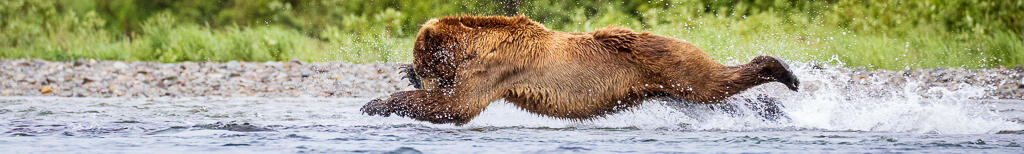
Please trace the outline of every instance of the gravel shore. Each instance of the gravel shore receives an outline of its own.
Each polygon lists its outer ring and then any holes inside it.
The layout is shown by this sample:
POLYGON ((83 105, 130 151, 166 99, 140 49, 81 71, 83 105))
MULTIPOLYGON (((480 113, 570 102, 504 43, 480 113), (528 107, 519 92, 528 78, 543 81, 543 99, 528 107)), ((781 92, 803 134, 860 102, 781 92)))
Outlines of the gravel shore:
POLYGON ((197 97, 214 96, 233 97, 244 96, 267 97, 378 97, 402 89, 413 89, 401 77, 396 64, 304 63, 296 61, 288 62, 267 62, 263 63, 237 62, 216 63, 210 62, 194 62, 172 63, 103 61, 83 60, 68 62, 56 62, 37 60, 0 60, 0 96, 50 96, 73 97, 197 97))
MULTIPOLYGON (((66 62, 55 62, 39 60, 7 59, 0 61, 0 96, 50 96, 73 97, 206 97, 210 96, 233 97, 243 96, 266 97, 380 97, 399 90, 413 89, 399 72, 398 64, 356 64, 337 62, 316 63, 290 62, 229 62, 223 63, 205 62, 161 63, 82 60, 66 62)), ((918 87, 942 87, 954 90, 966 87, 984 87, 986 99, 1024 99, 1024 68, 964 69, 943 68, 894 71, 811 66, 802 67, 839 82, 846 82, 849 87, 874 87, 868 89, 900 89, 909 83, 922 84, 918 87)), ((814 83, 806 83, 801 91, 814 90, 814 83)))

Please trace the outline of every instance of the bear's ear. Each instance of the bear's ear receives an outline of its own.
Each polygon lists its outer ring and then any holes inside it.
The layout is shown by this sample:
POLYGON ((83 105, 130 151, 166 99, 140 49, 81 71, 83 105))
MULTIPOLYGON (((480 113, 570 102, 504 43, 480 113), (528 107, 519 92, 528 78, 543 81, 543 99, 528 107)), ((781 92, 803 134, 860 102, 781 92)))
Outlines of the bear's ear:
POLYGON ((593 32, 593 37, 599 42, 608 47, 615 49, 620 52, 631 52, 633 45, 640 38, 639 34, 635 33, 631 30, 620 28, 603 28, 605 29, 600 29, 593 32))

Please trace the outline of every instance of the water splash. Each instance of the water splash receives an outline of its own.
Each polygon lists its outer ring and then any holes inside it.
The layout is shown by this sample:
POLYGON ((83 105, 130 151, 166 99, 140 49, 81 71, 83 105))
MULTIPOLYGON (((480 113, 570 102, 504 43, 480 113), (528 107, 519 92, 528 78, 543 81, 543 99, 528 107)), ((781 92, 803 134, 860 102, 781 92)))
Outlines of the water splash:
POLYGON ((757 87, 736 96, 727 103, 718 105, 688 105, 682 102, 650 101, 633 110, 593 120, 583 121, 564 121, 528 113, 520 110, 509 103, 502 101, 494 102, 480 116, 467 125, 471 127, 504 126, 571 128, 614 128, 631 127, 646 129, 723 130, 730 131, 774 130, 782 129, 789 130, 865 131, 923 133, 946 134, 968 134, 993 133, 1003 130, 1015 130, 1024 129, 1024 125, 1010 121, 996 110, 1000 104, 983 100, 986 90, 992 87, 973 87, 965 83, 953 89, 941 87, 929 87, 916 77, 910 76, 856 76, 841 69, 823 68, 809 64, 794 66, 794 73, 802 79, 802 92, 793 92, 786 90, 782 84, 772 83, 757 87), (780 119, 768 119, 760 115, 763 110, 749 107, 750 100, 756 100, 760 94, 776 98, 779 102, 781 112, 789 118, 780 119))
POLYGON ((195 127, 220 123, 243 126, 247 123, 273 130, 321 126, 333 128, 398 128, 419 129, 423 127, 432 129, 523 128, 677 130, 685 131, 752 131, 777 130, 853 131, 949 134, 981 134, 1009 130, 1023 130, 1024 105, 1021 101, 985 100, 985 95, 991 87, 962 84, 949 88, 931 86, 918 76, 908 76, 897 73, 856 73, 849 69, 832 68, 803 64, 791 68, 802 80, 801 92, 788 91, 783 84, 772 83, 756 87, 734 97, 726 103, 715 105, 700 105, 678 102, 652 101, 627 111, 592 120, 570 121, 540 116, 519 109, 504 101, 494 102, 480 115, 464 127, 431 124, 402 117, 381 117, 362 115, 358 109, 370 98, 150 98, 146 99, 114 98, 2 97, 0 101, 0 121, 8 121, 0 129, 15 134, 59 134, 66 132, 87 134, 96 133, 131 135, 155 133, 165 129, 205 129, 221 127, 195 127), (762 104, 752 103, 762 95, 777 99, 778 110, 786 117, 776 119, 766 118, 762 104))

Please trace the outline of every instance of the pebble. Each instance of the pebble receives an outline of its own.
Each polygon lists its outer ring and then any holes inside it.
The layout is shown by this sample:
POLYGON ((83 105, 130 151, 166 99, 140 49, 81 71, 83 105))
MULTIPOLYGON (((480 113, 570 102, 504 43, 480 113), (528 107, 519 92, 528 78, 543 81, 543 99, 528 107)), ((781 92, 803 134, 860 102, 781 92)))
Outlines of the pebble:
POLYGON ((53 88, 49 87, 44 87, 38 91, 42 94, 48 94, 53 92, 53 88))

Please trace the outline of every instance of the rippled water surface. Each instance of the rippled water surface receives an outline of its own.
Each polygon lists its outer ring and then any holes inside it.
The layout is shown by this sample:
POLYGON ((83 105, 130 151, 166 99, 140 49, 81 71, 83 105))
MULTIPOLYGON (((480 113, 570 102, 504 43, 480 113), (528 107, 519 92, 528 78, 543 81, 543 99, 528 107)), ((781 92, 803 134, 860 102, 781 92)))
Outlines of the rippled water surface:
POLYGON ((986 87, 961 87, 953 89, 926 87, 912 77, 904 77, 898 86, 887 86, 883 82, 893 77, 868 77, 857 79, 839 75, 833 70, 798 67, 795 71, 802 81, 801 92, 786 91, 781 84, 773 83, 757 87, 736 96, 726 103, 717 105, 695 105, 691 103, 667 101, 651 101, 626 112, 588 121, 568 121, 539 116, 521 110, 503 101, 493 102, 482 114, 465 126, 437 125, 399 117, 373 117, 360 114, 358 109, 371 98, 70 98, 44 97, 0 97, 0 153, 53 152, 95 153, 144 152, 174 153, 189 152, 229 152, 288 153, 295 152, 440 153, 493 152, 529 153, 542 152, 566 153, 573 152, 894 152, 1020 153, 1024 149, 1024 101, 984 99, 986 87), (776 100, 774 105, 759 103, 759 97, 776 100))
POLYGON ((367 99, 235 98, 121 99, 11 97, 0 99, 1 129, 6 132, 0 140, 4 152, 137 152, 154 150, 171 153, 199 151, 218 152, 492 152, 738 152, 773 151, 806 152, 823 151, 889 152, 912 151, 956 152, 1021 152, 1024 136, 1020 132, 1021 101, 979 101, 977 107, 936 104, 903 104, 898 107, 881 107, 851 108, 840 105, 829 107, 786 107, 789 119, 767 120, 755 115, 746 115, 739 111, 721 111, 698 106, 676 106, 669 102, 651 102, 633 111, 591 121, 565 121, 532 115, 504 102, 493 103, 482 115, 466 126, 436 125, 395 117, 371 117, 359 114, 358 109, 367 99))

